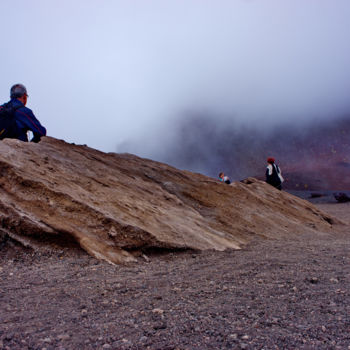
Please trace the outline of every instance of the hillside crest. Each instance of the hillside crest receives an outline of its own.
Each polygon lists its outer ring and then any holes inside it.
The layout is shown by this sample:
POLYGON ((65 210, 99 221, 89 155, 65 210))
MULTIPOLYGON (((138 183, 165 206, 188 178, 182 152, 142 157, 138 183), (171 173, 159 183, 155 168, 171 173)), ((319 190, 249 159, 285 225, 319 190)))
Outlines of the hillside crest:
POLYGON ((39 144, 8 140, 0 141, 0 210, 1 224, 0 237, 8 236, 17 241, 34 249, 63 247, 78 244, 94 257, 113 263, 122 263, 134 261, 136 256, 151 249, 181 249, 214 250, 239 249, 255 237, 280 238, 312 231, 329 232, 339 221, 320 211, 310 203, 285 192, 281 192, 262 182, 253 178, 227 186, 203 175, 179 170, 165 164, 128 154, 104 153, 85 146, 74 145, 51 137, 45 137, 39 144))

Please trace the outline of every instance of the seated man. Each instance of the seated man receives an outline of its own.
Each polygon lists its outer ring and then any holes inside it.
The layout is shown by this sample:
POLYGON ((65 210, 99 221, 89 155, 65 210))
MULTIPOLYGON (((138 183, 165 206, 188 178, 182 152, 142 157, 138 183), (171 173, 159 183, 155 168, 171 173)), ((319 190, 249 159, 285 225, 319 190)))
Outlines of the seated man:
POLYGON ((11 99, 8 103, 4 105, 13 115, 13 119, 14 121, 12 129, 4 138, 14 138, 18 139, 22 141, 28 142, 28 137, 27 132, 32 130, 33 136, 31 141, 35 142, 39 142, 41 137, 46 135, 46 129, 40 123, 29 108, 25 107, 26 105, 28 96, 26 88, 21 84, 15 84, 10 91, 10 95, 11 99))

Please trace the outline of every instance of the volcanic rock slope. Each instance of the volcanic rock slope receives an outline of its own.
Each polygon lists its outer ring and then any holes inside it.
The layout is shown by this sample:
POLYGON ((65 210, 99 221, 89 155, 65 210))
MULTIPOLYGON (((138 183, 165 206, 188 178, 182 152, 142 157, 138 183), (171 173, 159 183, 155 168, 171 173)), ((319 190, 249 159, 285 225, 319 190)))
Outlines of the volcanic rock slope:
POLYGON ((90 254, 115 264, 134 261, 137 254, 152 249, 208 249, 223 250, 227 248, 238 249, 255 237, 279 238, 311 231, 329 232, 342 223, 320 211, 310 203, 278 190, 254 178, 228 185, 220 183, 206 176, 176 169, 168 165, 127 154, 104 153, 85 146, 74 145, 46 136, 39 144, 21 142, 17 140, 5 140, 0 142, 0 196, 1 238, 10 237, 23 244, 37 249, 67 246, 78 244, 90 254))

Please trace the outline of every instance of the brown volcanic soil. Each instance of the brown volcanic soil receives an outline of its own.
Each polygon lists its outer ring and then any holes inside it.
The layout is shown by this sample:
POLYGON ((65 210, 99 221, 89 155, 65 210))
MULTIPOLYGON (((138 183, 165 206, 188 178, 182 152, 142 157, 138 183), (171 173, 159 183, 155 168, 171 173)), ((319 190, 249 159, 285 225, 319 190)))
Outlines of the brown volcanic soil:
MULTIPOLYGON (((59 253, 46 254, 24 250, 10 241, 3 243, 0 252, 0 349, 232 349, 350 349, 350 250, 349 226, 344 226, 341 233, 321 234, 310 233, 283 240, 256 240, 241 251, 226 251, 184 252, 148 255, 148 263, 137 263, 126 266, 116 266, 94 259, 81 250, 63 250, 59 253)), ((319 208, 350 224, 350 204, 318 204, 319 208)))

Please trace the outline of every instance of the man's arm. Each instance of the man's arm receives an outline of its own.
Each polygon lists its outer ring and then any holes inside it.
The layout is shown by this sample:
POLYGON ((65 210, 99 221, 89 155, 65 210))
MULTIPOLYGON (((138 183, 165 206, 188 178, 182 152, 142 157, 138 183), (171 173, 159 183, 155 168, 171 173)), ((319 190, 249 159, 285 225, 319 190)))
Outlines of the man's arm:
POLYGON ((32 111, 28 108, 22 108, 16 111, 16 118, 18 121, 20 125, 20 127, 22 127, 33 132, 34 137, 31 141, 35 142, 39 142, 41 137, 46 135, 46 128, 41 125, 39 121, 35 116, 32 111))

